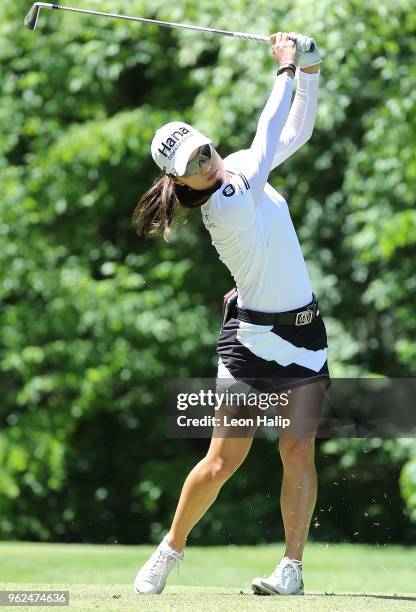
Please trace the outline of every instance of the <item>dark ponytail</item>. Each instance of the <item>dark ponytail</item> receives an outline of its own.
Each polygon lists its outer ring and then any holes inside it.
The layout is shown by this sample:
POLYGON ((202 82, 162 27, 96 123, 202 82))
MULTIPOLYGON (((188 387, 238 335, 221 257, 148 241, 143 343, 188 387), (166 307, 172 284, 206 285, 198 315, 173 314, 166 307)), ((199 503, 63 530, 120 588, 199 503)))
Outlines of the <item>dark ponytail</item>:
POLYGON ((166 242, 173 226, 174 215, 179 206, 186 208, 197 208, 206 202, 219 185, 215 185, 214 187, 207 190, 194 190, 186 186, 175 183, 174 179, 168 175, 164 175, 155 181, 150 189, 143 194, 134 210, 132 217, 132 222, 136 227, 136 233, 140 236, 148 237, 154 234, 163 232, 163 236, 166 242))

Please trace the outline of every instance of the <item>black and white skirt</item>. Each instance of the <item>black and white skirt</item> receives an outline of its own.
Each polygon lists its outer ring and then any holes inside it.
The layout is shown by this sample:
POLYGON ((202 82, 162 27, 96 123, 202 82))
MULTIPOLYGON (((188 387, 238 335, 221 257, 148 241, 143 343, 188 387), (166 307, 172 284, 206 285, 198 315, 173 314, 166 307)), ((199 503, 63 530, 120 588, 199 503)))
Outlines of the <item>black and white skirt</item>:
MULTIPOLYGON (((265 392, 294 388, 323 379, 329 388, 330 380, 327 358, 327 336, 325 326, 319 309, 317 315, 310 324, 302 326, 282 325, 260 325, 238 320, 235 311, 231 312, 231 317, 222 325, 217 346, 217 352, 219 357, 217 379, 217 384, 221 387, 232 388, 236 382, 243 382, 255 390, 265 392)), ((306 309, 306 305, 297 309, 285 312, 285 314, 296 313, 306 309)))

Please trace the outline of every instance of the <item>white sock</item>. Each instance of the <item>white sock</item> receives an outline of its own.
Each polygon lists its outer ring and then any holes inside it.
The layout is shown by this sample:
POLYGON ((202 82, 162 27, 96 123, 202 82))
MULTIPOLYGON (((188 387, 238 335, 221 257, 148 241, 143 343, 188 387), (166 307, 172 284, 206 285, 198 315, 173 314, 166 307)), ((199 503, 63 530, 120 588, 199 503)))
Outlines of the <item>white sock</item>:
POLYGON ((167 539, 167 534, 163 539, 161 543, 163 547, 163 549, 167 551, 170 554, 177 557, 180 557, 182 553, 179 552, 174 549, 168 544, 167 539))
POLYGON ((291 559, 285 556, 284 559, 286 559, 295 563, 296 564, 302 569, 302 561, 294 559, 291 559))

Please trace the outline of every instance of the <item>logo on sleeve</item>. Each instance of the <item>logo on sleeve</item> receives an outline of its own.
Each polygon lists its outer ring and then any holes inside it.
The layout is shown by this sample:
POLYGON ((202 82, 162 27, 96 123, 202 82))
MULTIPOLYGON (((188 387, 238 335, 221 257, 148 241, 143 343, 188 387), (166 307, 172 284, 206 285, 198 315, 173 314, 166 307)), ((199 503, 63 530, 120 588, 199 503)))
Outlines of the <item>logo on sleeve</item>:
POLYGON ((235 189, 233 185, 232 184, 228 184, 222 191, 223 195, 227 197, 233 196, 235 193, 235 189))

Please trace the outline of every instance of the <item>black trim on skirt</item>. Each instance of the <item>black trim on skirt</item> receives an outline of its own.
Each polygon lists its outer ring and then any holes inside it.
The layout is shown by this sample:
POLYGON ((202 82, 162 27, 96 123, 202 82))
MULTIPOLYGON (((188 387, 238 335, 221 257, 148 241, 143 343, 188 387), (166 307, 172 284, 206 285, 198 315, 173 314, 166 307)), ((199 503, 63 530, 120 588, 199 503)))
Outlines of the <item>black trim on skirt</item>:
MULTIPOLYGON (((286 366, 279 364, 279 351, 269 361, 257 355, 237 339, 237 333, 242 322, 236 318, 236 308, 232 306, 223 322, 217 344, 217 353, 229 373, 238 381, 244 382, 255 390, 266 392, 297 387, 320 380, 325 380, 327 389, 331 385, 327 359, 318 372, 304 364, 290 363, 286 366)), ((252 325, 253 333, 259 328, 259 334, 272 333, 287 341, 295 347, 302 348, 312 351, 317 351, 327 348, 327 336, 324 322, 320 311, 310 324, 302 326, 280 325, 273 326, 270 330, 264 331, 264 326, 252 325)), ((307 305, 285 312, 285 314, 301 312, 307 305)), ((227 381, 226 377, 220 381, 227 381)))

